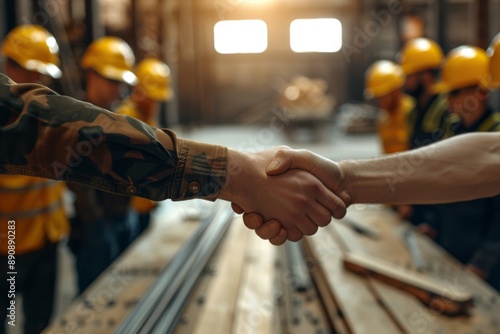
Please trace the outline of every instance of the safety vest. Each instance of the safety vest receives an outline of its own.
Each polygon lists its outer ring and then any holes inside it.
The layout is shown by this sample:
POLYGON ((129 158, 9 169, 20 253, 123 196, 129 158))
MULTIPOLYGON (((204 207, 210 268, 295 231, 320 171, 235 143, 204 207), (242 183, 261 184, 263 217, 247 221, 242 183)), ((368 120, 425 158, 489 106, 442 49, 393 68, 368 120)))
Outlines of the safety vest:
POLYGON ((147 115, 139 110, 136 104, 129 98, 127 98, 117 107, 115 111, 116 113, 126 115, 137 119, 151 126, 157 126, 156 121, 151 116, 153 115, 147 115))
POLYGON ((445 114, 448 109, 448 104, 445 95, 440 95, 436 96, 425 110, 419 110, 417 106, 413 109, 408 118, 410 126, 410 149, 421 147, 438 141, 444 138, 445 132, 443 128, 444 124, 444 118, 445 114))
POLYGON ((410 131, 407 119, 409 114, 414 108, 415 103, 414 99, 407 95, 403 95, 398 109, 394 113, 390 113, 384 110, 382 110, 377 123, 377 129, 384 153, 387 154, 405 151, 408 149, 409 139, 409 131, 410 131))
MULTIPOLYGON (((147 117, 145 114, 140 112, 136 104, 129 98, 127 98, 116 108, 116 113, 126 115, 140 120, 147 124, 152 126, 156 126, 155 120, 151 117, 147 117)), ((144 214, 149 212, 157 206, 157 203, 148 199, 137 197, 133 197, 131 201, 131 205, 139 214, 144 214)))
POLYGON ((15 254, 22 254, 39 249, 47 243, 54 243, 58 241, 69 232, 69 225, 63 203, 64 183, 40 178, 16 175, 0 175, 0 254, 7 255, 9 250, 8 245, 15 243, 15 254))
POLYGON ((500 113, 498 112, 492 112, 492 114, 483 121, 479 126, 477 130, 479 132, 496 132, 500 131, 500 113))
MULTIPOLYGON (((473 132, 496 132, 500 131, 500 113, 488 108, 483 116, 474 124, 470 127, 466 128, 462 126, 456 126, 461 124, 454 121, 449 123, 452 123, 448 125, 446 133, 446 137, 451 137, 458 134, 473 132)), ((455 114, 450 114, 447 120, 453 120, 459 118, 459 116, 455 114)))

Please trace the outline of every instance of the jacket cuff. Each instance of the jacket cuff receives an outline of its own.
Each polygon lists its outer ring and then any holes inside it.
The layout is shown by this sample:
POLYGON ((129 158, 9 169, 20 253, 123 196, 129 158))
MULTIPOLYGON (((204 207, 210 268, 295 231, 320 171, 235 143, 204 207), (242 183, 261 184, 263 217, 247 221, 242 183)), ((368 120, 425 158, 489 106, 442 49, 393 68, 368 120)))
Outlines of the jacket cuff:
POLYGON ((200 198, 214 201, 217 199, 220 189, 224 185, 226 178, 226 170, 228 150, 227 147, 203 143, 201 142, 183 139, 178 139, 178 145, 177 149, 178 157, 178 166, 174 178, 174 182, 172 190, 172 200, 185 200, 189 199, 200 198))

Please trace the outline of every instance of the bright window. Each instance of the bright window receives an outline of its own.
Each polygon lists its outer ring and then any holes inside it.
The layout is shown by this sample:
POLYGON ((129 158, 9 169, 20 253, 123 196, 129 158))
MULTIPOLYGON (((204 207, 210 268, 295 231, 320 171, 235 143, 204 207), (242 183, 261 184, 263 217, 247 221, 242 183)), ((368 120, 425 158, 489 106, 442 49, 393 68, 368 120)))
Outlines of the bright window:
POLYGON ((250 53, 263 53, 267 48, 267 26, 265 22, 261 20, 227 20, 217 22, 214 27, 214 46, 217 52, 223 54, 250 53))
POLYGON ((342 45, 342 27, 339 20, 331 18, 318 18, 316 19, 295 19, 290 25, 290 46, 293 51, 298 53, 309 52, 335 52, 339 51, 342 45))

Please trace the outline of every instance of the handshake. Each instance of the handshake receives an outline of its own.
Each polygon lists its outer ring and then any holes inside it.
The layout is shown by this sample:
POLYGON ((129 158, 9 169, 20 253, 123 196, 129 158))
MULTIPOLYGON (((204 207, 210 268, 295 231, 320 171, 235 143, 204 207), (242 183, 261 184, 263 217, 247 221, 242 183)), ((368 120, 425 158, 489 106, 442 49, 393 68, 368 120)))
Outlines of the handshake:
POLYGON ((246 226, 255 230, 258 236, 278 246, 287 240, 298 241, 305 235, 313 235, 319 228, 329 224, 332 216, 338 219, 344 216, 349 205, 357 203, 428 204, 464 201, 500 195, 500 132, 464 134, 417 149, 370 159, 348 160, 337 163, 305 150, 293 150, 286 147, 280 147, 256 153, 245 153, 229 149, 225 184, 220 190, 218 197, 230 201, 235 212, 244 214, 243 219, 246 226))
POLYGON ((229 150, 228 165, 226 175, 226 184, 220 191, 219 198, 226 199, 232 202, 232 208, 238 214, 244 213, 243 218, 245 224, 249 229, 254 229, 259 237, 269 240, 272 244, 277 245, 283 244, 287 240, 298 241, 305 235, 312 235, 316 233, 319 227, 323 227, 329 224, 332 217, 339 219, 346 215, 346 209, 351 202, 351 195, 348 190, 348 181, 339 164, 306 150, 293 150, 284 146, 256 153, 244 153, 239 151, 229 150))

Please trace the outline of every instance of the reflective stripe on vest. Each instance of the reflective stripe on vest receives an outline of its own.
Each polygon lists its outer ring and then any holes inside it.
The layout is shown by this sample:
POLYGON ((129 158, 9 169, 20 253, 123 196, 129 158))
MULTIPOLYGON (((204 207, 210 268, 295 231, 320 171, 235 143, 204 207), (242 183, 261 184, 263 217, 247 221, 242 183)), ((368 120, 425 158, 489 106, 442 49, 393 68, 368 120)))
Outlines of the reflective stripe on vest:
POLYGON ((50 213, 55 211, 59 209, 63 206, 63 202, 64 201, 60 200, 56 202, 46 207, 45 207, 38 209, 28 211, 16 212, 15 211, 11 212, 0 212, 0 218, 5 219, 25 219, 29 218, 34 217, 40 214, 50 213))
POLYGON ((0 175, 0 217, 10 219, 29 219, 35 217, 40 214, 53 212, 63 207, 61 182, 53 180, 49 180, 19 175, 0 175))
POLYGON ((35 190, 43 188, 50 187, 57 185, 60 181, 50 180, 46 180, 39 182, 22 187, 10 188, 6 188, 0 187, 0 194, 6 194, 20 192, 24 192, 32 190, 35 190))
POLYGON ((408 121, 410 128, 409 138, 413 138, 415 130, 415 127, 419 126, 424 132, 431 133, 439 129, 443 126, 443 116, 448 108, 448 103, 445 95, 441 94, 436 97, 436 98, 428 108, 424 111, 424 114, 420 124, 416 124, 418 116, 419 111, 416 104, 414 108, 410 113, 408 117, 408 121))
POLYGON ((479 132, 493 132, 498 131, 500 124, 500 113, 494 112, 493 111, 492 115, 482 122, 479 126, 477 130, 479 132))
POLYGON ((443 119, 444 112, 448 109, 448 105, 446 97, 443 95, 439 95, 426 112, 422 124, 422 128, 427 132, 431 132, 441 127, 443 119))
MULTIPOLYGON (((68 233, 69 226, 64 207, 63 195, 65 190, 65 184, 61 182, 20 175, 0 175, 0 221, 15 220, 16 246, 16 253, 23 254, 39 249, 48 243, 55 243, 68 233)), ((6 256, 8 249, 5 241, 8 231, 7 224, 0 224, 0 253, 6 256)))

